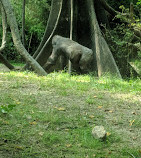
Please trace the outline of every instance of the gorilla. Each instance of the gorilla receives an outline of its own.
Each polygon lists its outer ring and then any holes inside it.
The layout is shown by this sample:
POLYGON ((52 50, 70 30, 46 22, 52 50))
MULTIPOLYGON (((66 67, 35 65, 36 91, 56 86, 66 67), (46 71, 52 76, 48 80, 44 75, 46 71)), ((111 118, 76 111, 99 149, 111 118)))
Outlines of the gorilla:
POLYGON ((78 69, 82 71, 83 72, 87 72, 87 70, 89 70, 93 60, 93 51, 90 49, 84 46, 83 46, 76 42, 67 38, 57 35, 55 35, 52 40, 52 44, 53 50, 50 56, 45 64, 44 64, 43 68, 46 70, 48 70, 51 66, 55 65, 56 62, 59 56, 63 56, 69 60, 70 60, 74 69, 78 70, 78 69))

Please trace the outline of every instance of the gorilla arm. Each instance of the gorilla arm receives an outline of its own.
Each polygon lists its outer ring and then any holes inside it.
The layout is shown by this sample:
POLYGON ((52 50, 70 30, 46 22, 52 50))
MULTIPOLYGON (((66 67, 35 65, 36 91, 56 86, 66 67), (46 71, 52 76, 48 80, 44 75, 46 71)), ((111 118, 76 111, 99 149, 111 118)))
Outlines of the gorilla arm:
POLYGON ((51 66, 55 65, 56 62, 59 56, 57 52, 57 50, 53 49, 52 53, 45 64, 44 64, 43 68, 46 70, 50 69, 51 66))

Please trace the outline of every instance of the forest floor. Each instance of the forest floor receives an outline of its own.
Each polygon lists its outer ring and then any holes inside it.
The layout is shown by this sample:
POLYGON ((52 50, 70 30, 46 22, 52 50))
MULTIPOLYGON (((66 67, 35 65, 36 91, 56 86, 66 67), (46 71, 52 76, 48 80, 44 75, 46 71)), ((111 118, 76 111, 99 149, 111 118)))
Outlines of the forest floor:
POLYGON ((55 72, 50 74, 45 77, 40 77, 33 73, 29 72, 11 72, 0 64, 0 158, 96 158, 128 158, 132 157, 141 158, 141 79, 136 79, 127 81, 123 80, 113 79, 109 77, 104 77, 99 79, 93 76, 87 75, 72 75, 71 77, 66 73, 61 72, 57 73, 55 72), (105 141, 94 139, 91 133, 93 127, 99 125, 103 125, 107 132, 107 138, 105 141))

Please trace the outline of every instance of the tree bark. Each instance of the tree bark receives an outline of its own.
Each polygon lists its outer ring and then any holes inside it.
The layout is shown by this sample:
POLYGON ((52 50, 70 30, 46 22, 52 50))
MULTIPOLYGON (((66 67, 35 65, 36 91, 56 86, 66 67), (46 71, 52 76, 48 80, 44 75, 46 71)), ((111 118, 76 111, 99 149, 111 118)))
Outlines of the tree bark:
POLYGON ((49 38, 52 33, 57 20, 58 19, 59 21, 58 16, 60 16, 59 13, 62 9, 62 6, 63 0, 52 0, 51 9, 49 17, 46 28, 43 38, 38 48, 34 54, 33 57, 37 59, 40 57, 38 56, 40 52, 42 54, 43 51, 47 49, 47 45, 48 43, 45 42, 49 39, 49 38), (46 45, 44 44, 46 43, 46 45))
POLYGON ((100 77, 104 75, 109 73, 113 75, 115 75, 120 78, 121 78, 121 76, 118 68, 116 64, 112 54, 106 42, 101 33, 97 20, 95 12, 93 0, 86 0, 87 6, 87 8, 89 12, 89 19, 91 28, 92 40, 93 41, 95 41, 96 56, 98 71, 98 76, 100 77), (94 35, 93 33, 94 31, 94 35))
POLYGON ((22 13, 22 41, 24 48, 25 46, 25 6, 26 0, 23 0, 22 13))
POLYGON ((9 1, 10 0, 1 0, 3 7, 6 13, 7 17, 10 27, 11 31, 14 44, 17 50, 26 61, 33 69, 36 72, 40 75, 47 75, 47 74, 43 68, 31 57, 23 45, 21 41, 19 32, 18 27, 15 16, 13 10, 13 9, 9 1))
MULTIPOLYGON (((73 19, 74 9, 73 5, 74 1, 72 0, 70 0, 71 11, 71 15, 70 18, 71 16, 70 21, 70 40, 72 40, 73 32, 73 19)), ((71 76, 72 67, 72 64, 70 60, 69 59, 69 63, 68 66, 69 64, 68 68, 68 72, 71 76)))
MULTIPOLYGON (((13 65, 9 63, 9 61, 0 53, 0 61, 1 61, 1 63, 3 63, 6 67, 8 67, 10 70, 14 70, 15 69, 13 65)), ((1 51, 0 51, 1 52, 1 51)))
MULTIPOLYGON (((57 17, 54 18, 56 18, 56 22, 54 24, 52 28, 52 31, 48 38, 45 42, 40 51, 36 57, 35 59, 38 61, 38 60, 47 49, 47 47, 56 29, 59 21, 60 15, 62 10, 62 6, 63 0, 58 0, 58 1, 57 5, 55 2, 55 7, 56 6, 54 9, 56 8, 56 7, 59 9, 55 10, 58 14, 57 13, 57 17)), ((51 14, 50 15, 54 17, 53 14, 51 14)), ((52 8, 54 5, 54 4, 52 4, 52 8)), ((49 25, 50 27, 52 26, 50 25, 49 25)), ((52 12, 53 13, 54 10, 52 12)), ((54 14, 56 14, 55 12, 54 14)), ((49 17, 50 19, 50 16, 49 17)))
POLYGON ((15 69, 13 68, 15 67, 8 62, 8 61, 1 53, 5 48, 6 44, 6 40, 7 30, 7 20, 5 12, 1 4, 1 1, 0 3, 0 7, 2 15, 2 26, 3 30, 2 43, 0 49, 0 61, 7 67, 11 70, 15 69))
MULTIPOLYGON (((52 0, 51 7, 51 9, 47 24, 44 34, 39 46, 38 47, 36 51, 33 55, 33 58, 38 61, 38 64, 39 62, 41 66, 43 66, 47 60, 50 54, 51 53, 48 53, 45 55, 45 51, 48 50, 48 52, 49 52, 51 43, 50 40, 56 28, 55 28, 58 23, 55 21, 58 21, 59 20, 62 8, 62 6, 63 0, 52 0)), ((24 67, 24 69, 28 69, 29 67, 29 66, 27 63, 24 67)))
POLYGON ((107 14, 105 9, 101 3, 100 0, 96 0, 94 1, 95 3, 94 2, 95 9, 95 13, 96 11, 97 19, 100 26, 101 24, 101 27, 105 27, 109 29, 110 29, 110 25, 108 19, 107 14))
POLYGON ((110 14, 114 16, 117 15, 118 12, 116 11, 110 6, 109 5, 105 0, 99 0, 99 1, 105 10, 110 13, 110 14))

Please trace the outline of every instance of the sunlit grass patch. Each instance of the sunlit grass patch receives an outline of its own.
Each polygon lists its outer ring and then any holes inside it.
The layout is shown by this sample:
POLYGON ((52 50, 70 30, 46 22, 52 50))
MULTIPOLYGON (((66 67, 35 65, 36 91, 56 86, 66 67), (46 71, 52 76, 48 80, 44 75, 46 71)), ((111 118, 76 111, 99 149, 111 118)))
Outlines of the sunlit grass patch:
POLYGON ((141 83, 140 79, 126 81, 108 77, 99 78, 89 75, 74 75, 70 76, 69 74, 62 72, 58 73, 54 72, 42 77, 30 72, 19 72, 11 71, 11 72, 0 73, 0 106, 16 105, 12 110, 8 110, 7 113, 0 113, 0 157, 2 154, 6 157, 17 158, 21 157, 25 158, 29 157, 33 158, 56 157, 76 157, 80 158, 91 157, 109 157, 113 158, 124 157, 130 157, 130 154, 126 152, 133 147, 128 142, 132 143, 134 140, 134 150, 129 152, 136 156, 140 155, 137 152, 140 145, 139 140, 136 136, 141 126, 140 121, 140 87, 141 83), (109 134, 105 141, 97 140, 91 135, 92 128, 97 125, 103 125, 109 134), (135 138, 133 141, 132 138, 134 132, 135 138))
POLYGON ((141 157, 141 153, 140 148, 134 149, 136 148, 130 148, 125 146, 121 151, 121 154, 125 157, 135 157, 140 158, 141 157))

